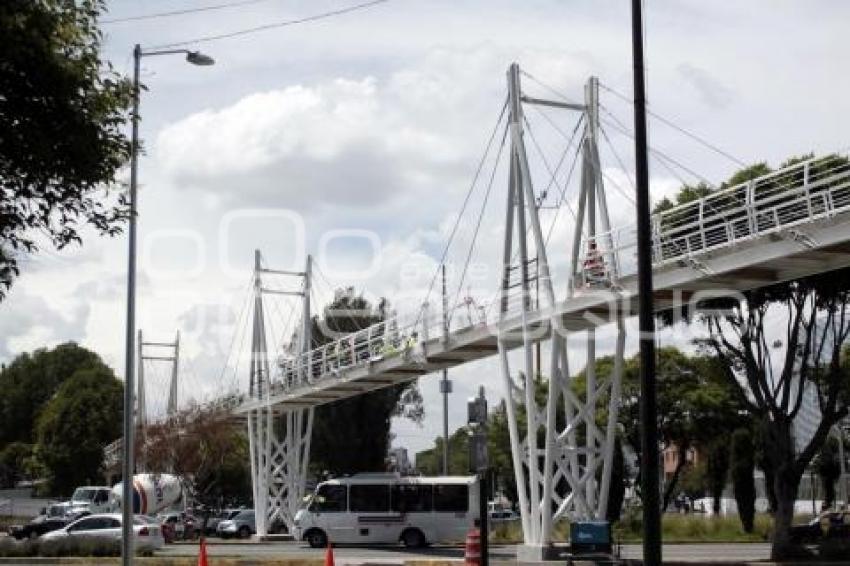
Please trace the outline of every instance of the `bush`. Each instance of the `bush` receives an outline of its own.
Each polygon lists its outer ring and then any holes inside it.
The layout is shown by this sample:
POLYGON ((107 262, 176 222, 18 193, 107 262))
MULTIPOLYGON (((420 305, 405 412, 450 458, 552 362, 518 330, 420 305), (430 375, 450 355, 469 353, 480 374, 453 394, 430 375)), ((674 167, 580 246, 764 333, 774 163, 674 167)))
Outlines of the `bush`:
MULTIPOLYGON (((32 540, 17 541, 10 537, 2 537, 0 541, 0 557, 116 557, 121 555, 120 541, 71 538, 65 538, 42 540, 38 539, 32 540)), ((140 552, 139 554, 150 555, 150 551, 140 552)))

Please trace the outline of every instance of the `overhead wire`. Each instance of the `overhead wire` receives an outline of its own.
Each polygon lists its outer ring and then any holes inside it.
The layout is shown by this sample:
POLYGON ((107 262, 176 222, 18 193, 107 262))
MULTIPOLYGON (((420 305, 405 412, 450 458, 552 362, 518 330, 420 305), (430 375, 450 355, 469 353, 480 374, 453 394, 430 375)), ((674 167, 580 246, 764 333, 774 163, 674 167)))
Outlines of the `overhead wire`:
POLYGON ((218 4, 206 6, 146 14, 105 19, 99 21, 100 24, 111 24, 162 18, 199 13, 226 9, 267 2, 272 0, 240 0, 238 1, 218 4))
POLYGON ((202 36, 193 39, 150 46, 145 49, 164 49, 181 47, 247 35, 263 31, 291 26, 325 19, 373 7, 391 0, 370 0, 370 1, 357 4, 347 7, 299 18, 281 21, 221 34, 202 36))

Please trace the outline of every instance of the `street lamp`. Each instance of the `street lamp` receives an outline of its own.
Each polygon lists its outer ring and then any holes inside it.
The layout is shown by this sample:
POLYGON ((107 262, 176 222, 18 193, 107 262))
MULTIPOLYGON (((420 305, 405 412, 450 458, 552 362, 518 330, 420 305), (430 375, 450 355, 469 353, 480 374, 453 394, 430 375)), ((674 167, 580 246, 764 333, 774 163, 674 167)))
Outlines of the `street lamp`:
POLYGON ((134 468, 134 374, 135 330, 136 256, 136 228, 137 194, 139 95, 140 62, 142 57, 173 54, 185 54, 188 62, 196 65, 207 66, 214 64, 214 59, 197 51, 180 49, 174 50, 144 51, 138 43, 133 49, 134 71, 132 89, 132 115, 131 160, 129 202, 130 207, 127 294, 127 310, 123 429, 122 538, 122 565, 129 566, 133 562, 133 506, 132 479, 134 468))

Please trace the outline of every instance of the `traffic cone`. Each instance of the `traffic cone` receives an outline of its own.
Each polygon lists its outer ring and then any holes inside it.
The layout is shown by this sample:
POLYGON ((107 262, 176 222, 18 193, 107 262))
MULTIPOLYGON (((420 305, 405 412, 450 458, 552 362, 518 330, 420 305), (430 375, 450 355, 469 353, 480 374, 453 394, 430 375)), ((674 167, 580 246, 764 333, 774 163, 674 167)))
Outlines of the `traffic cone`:
POLYGON ((329 540, 327 543, 327 548, 325 558, 324 566, 335 566, 332 545, 329 540))
POLYGON ((206 547, 206 542, 204 537, 201 537, 200 540, 199 554, 198 559, 197 566, 208 566, 207 554, 206 547))

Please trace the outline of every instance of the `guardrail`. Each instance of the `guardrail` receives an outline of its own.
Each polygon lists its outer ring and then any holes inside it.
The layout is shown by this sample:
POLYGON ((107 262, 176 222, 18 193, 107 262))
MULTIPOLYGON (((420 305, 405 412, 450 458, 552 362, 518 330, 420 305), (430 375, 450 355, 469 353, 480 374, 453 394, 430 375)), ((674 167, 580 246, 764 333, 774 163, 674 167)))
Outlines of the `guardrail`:
MULTIPOLYGON (((654 267, 688 259, 694 259, 701 254, 768 234, 790 229, 801 224, 825 218, 850 209, 850 160, 845 156, 834 154, 826 157, 809 159, 747 182, 716 191, 703 198, 671 208, 652 215, 652 255, 654 267)), ((636 231, 634 225, 583 239, 581 250, 588 250, 595 247, 599 256, 616 258, 620 276, 636 274, 636 231)))

